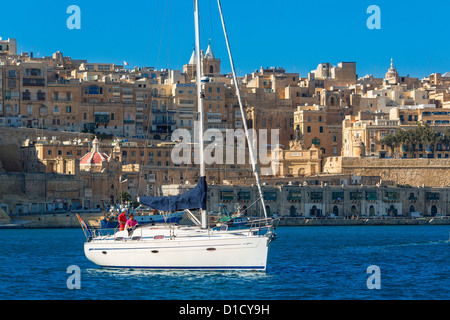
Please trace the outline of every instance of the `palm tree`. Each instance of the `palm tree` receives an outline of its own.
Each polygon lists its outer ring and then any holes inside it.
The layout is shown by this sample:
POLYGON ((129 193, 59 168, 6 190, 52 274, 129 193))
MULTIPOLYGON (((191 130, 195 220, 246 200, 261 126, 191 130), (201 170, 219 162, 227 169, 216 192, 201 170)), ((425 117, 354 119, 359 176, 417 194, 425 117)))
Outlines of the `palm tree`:
POLYGON ((434 150, 434 146, 439 140, 439 136, 435 130, 431 128, 431 127, 427 122, 425 125, 420 127, 421 131, 421 138, 422 142, 426 144, 427 148, 427 152, 432 153, 434 150))
POLYGON ((387 146, 391 149, 391 154, 394 155, 395 149, 397 145, 402 145, 404 150, 412 153, 413 155, 416 150, 416 145, 421 144, 426 146, 428 152, 431 153, 434 151, 434 145, 438 143, 444 144, 448 146, 450 145, 450 128, 447 128, 443 136, 439 136, 439 134, 427 123, 423 124, 419 121, 414 129, 407 129, 409 130, 401 129, 397 130, 394 134, 389 134, 380 140, 380 144, 381 143, 387 146))
POLYGON ((401 129, 397 131, 395 135, 398 142, 402 147, 402 151, 406 151, 407 153, 410 149, 411 139, 411 134, 409 130, 407 130, 401 129))
POLYGON ((395 148, 398 142, 397 137, 396 135, 389 133, 380 140, 380 142, 388 147, 390 147, 392 157, 394 154, 395 148))
POLYGON ((447 149, 448 151, 450 144, 450 127, 447 127, 444 132, 442 136, 440 136, 440 143, 442 143, 446 151, 447 149))

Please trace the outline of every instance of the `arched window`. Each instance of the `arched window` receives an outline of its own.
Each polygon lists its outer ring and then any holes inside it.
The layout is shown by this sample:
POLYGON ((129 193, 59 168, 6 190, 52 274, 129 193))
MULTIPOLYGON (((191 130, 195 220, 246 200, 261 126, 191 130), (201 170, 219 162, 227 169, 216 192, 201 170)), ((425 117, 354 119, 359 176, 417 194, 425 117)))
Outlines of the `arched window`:
POLYGON ((209 73, 212 74, 214 73, 214 68, 211 64, 209 67, 209 73))
POLYGON ((391 205, 389 209, 388 210, 388 215, 391 216, 397 216, 398 211, 395 207, 394 205, 391 205))
POLYGON ((431 215, 434 216, 438 213, 438 211, 436 205, 433 205, 431 208, 431 215))
POLYGON ((297 216, 297 210, 295 206, 293 204, 290 208, 289 213, 291 217, 296 216, 297 216))
POLYGON ((332 97, 330 99, 330 106, 334 106, 335 104, 335 99, 336 98, 332 97))
POLYGON ((335 205, 333 208, 333 214, 336 216, 340 215, 339 214, 339 210, 337 206, 335 205))

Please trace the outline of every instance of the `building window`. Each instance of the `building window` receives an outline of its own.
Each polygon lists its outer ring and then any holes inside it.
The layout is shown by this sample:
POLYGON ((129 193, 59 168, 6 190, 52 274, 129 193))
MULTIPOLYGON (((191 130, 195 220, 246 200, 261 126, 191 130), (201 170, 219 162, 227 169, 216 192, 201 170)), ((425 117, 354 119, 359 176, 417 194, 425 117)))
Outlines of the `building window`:
POLYGON ((66 106, 66 113, 71 113, 71 106, 66 106))
POLYGON ((311 127, 309 126, 307 126, 307 133, 311 133, 311 127))

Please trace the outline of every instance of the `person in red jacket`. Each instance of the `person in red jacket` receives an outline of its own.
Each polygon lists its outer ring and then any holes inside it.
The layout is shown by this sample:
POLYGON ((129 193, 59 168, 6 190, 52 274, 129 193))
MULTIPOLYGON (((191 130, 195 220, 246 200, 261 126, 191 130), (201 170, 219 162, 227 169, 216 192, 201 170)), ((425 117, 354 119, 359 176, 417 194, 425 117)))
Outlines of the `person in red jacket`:
POLYGON ((126 212, 127 214, 127 209, 125 208, 123 208, 121 213, 118 217, 119 224, 120 228, 120 231, 123 231, 125 227, 125 225, 127 221, 126 212))

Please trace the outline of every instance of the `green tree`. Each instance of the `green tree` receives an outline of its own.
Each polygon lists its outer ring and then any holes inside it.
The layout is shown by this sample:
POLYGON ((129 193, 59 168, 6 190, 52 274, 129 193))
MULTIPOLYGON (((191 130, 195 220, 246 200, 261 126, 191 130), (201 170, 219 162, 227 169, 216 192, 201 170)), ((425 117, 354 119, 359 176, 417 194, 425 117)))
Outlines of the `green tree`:
POLYGON ((422 124, 420 121, 415 128, 406 130, 402 129, 397 130, 395 134, 389 134, 383 138, 380 142, 390 147, 393 153, 397 145, 403 146, 403 151, 407 151, 413 154, 416 150, 416 146, 420 144, 424 145, 429 152, 433 152, 436 144, 441 143, 446 145, 450 145, 450 128, 447 128, 441 137, 428 123, 422 124))
POLYGON ((391 150, 391 155, 394 155, 395 148, 398 142, 398 137, 394 134, 389 133, 380 140, 381 144, 383 144, 390 148, 391 150))
POLYGON ((123 190, 120 194, 120 199, 122 204, 123 203, 129 201, 131 201, 131 196, 128 192, 124 191, 123 190))

